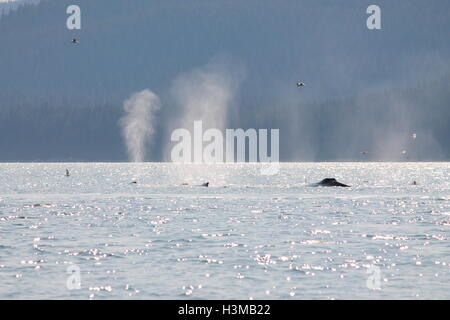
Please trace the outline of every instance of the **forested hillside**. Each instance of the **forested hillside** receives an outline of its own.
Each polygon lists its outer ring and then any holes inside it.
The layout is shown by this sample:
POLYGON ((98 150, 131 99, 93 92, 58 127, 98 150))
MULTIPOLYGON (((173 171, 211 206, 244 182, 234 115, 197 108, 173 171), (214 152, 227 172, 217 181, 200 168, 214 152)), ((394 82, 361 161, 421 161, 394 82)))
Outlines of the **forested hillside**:
POLYGON ((0 84, 0 161, 54 161, 58 160, 95 161, 126 161, 127 156, 118 121, 123 115, 123 103, 134 93, 148 88, 162 99, 162 107, 155 116, 157 129, 146 159, 150 161, 166 160, 170 133, 189 110, 182 97, 188 87, 196 96, 189 95, 192 101, 204 101, 202 88, 194 76, 215 70, 210 78, 229 78, 229 100, 222 121, 229 128, 280 128, 281 159, 285 161, 336 160, 450 160, 450 105, 449 101, 450 47, 449 0, 436 0, 429 2, 419 0, 375 1, 382 9, 382 30, 368 30, 366 9, 374 1, 348 0, 285 0, 280 3, 269 0, 131 0, 32 0, 15 3, 0 3, 0 84), (82 30, 68 30, 66 8, 72 4, 80 5, 82 14, 82 30), (297 81, 305 81, 305 87, 297 88, 297 81), (185 87, 179 88, 180 79, 184 81, 185 87), (80 43, 70 43, 76 37, 80 43))

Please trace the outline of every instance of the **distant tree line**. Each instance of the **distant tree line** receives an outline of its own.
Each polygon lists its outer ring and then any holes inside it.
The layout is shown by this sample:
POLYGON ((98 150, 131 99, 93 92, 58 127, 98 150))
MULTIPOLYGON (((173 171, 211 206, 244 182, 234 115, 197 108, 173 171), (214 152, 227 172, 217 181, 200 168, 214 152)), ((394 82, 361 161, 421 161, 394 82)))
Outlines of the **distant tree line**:
MULTIPOLYGON (((300 103, 266 105, 250 105, 252 99, 244 98, 239 102, 240 106, 228 115, 231 128, 280 128, 280 156, 282 161, 385 160, 450 160, 450 89, 450 74, 437 80, 418 84, 411 88, 393 89, 324 102, 305 104, 300 103), (245 108, 246 113, 238 111, 245 108)), ((0 161, 127 161, 127 155, 118 123, 123 114, 122 101, 113 99, 60 97, 56 95, 27 95, 23 93, 0 92, 0 161)), ((169 136, 160 131, 167 130, 165 123, 167 119, 176 115, 167 110, 160 117, 158 131, 154 143, 154 150, 147 160, 154 161, 163 160, 162 152, 169 136)))

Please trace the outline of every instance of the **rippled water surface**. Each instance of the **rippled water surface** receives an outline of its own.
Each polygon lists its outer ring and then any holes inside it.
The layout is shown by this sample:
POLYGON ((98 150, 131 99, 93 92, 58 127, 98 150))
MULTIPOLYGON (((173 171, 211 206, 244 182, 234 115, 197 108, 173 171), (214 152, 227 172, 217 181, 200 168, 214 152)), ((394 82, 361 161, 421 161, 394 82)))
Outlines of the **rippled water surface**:
POLYGON ((450 299, 450 163, 302 163, 282 164, 279 175, 261 175, 261 166, 252 164, 214 165, 178 165, 165 163, 125 164, 82 163, 72 164, 0 164, 0 299, 39 299, 269 299, 450 299), (327 177, 334 177, 352 188, 309 187, 309 184, 327 177), (81 289, 69 290, 67 284, 76 283, 78 269, 81 282, 81 289), (206 181, 210 182, 210 188, 197 186, 206 181), (72 176, 64 177, 66 167, 72 176), (76 272, 71 276, 67 270, 72 268, 76 272))

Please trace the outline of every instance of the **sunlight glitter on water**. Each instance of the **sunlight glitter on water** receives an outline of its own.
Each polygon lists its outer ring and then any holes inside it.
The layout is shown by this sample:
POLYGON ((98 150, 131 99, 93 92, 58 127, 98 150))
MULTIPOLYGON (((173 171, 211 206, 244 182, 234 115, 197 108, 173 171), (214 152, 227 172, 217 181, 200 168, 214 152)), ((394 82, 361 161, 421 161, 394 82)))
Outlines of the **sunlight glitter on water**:
POLYGON ((450 254, 448 250, 450 199, 450 163, 282 163, 280 174, 273 176, 262 176, 257 164, 183 166, 165 163, 121 164, 103 163, 33 164, 0 164, 0 298, 139 299, 327 299, 450 298, 450 254), (308 185, 327 177, 333 177, 353 187, 349 188, 313 188, 308 185), (80 289, 68 290, 69 266, 79 266, 80 289), (371 289, 367 282, 375 276, 381 281, 379 290, 371 289), (65 168, 70 168, 71 177, 64 177, 65 168), (198 186, 208 181, 211 186, 207 188, 198 186), (379 274, 372 272, 374 266, 379 267, 379 274))

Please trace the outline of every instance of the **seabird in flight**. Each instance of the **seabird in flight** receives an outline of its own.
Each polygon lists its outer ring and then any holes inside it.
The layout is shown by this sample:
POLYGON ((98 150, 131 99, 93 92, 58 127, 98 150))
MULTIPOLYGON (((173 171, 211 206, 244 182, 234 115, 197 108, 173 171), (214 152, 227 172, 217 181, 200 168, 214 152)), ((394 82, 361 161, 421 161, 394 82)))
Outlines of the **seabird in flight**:
POLYGON ((297 87, 304 87, 305 85, 305 83, 303 82, 297 82, 297 87))
POLYGON ((79 40, 74 38, 75 39, 72 39, 71 43, 72 43, 76 44, 80 42, 79 40))

